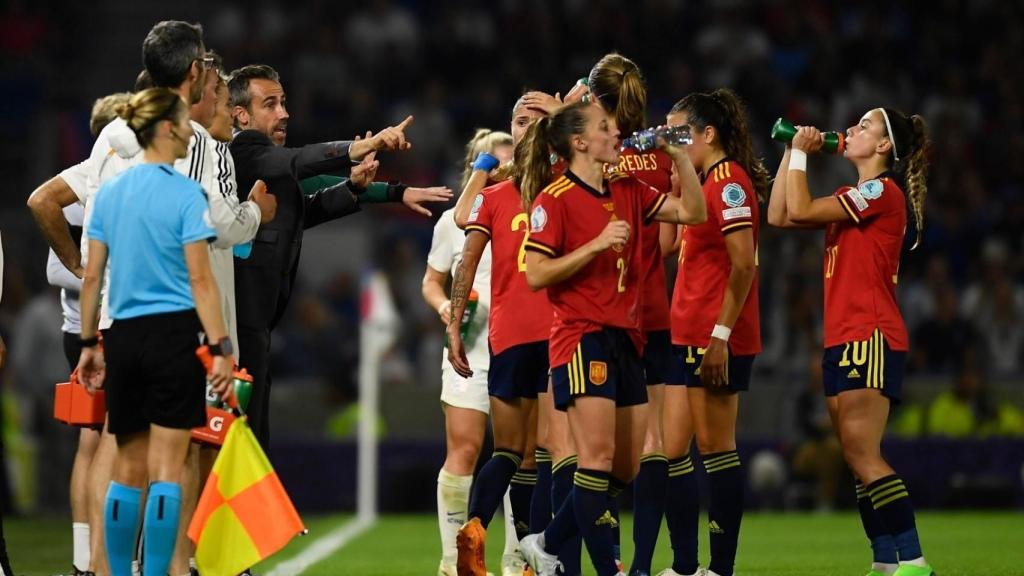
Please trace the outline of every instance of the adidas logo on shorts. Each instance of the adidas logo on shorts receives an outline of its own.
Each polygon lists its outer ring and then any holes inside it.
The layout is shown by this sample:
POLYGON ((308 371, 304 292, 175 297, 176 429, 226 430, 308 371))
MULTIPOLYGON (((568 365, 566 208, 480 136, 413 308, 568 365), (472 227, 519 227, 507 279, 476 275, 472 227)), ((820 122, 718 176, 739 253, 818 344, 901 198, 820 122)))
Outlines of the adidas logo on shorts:
POLYGON ((854 368, 848 373, 847 377, 851 379, 858 378, 862 377, 861 376, 859 372, 856 368, 854 368))

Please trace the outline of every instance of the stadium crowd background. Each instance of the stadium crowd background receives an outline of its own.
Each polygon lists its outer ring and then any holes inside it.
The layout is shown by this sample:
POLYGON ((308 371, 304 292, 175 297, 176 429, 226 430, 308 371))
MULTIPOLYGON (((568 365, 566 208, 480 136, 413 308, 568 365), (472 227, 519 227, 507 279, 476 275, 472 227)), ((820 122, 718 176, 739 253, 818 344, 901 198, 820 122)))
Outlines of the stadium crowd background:
MULTIPOLYGON (((289 145, 347 138, 414 113, 412 154, 383 157, 378 179, 394 178, 419 185, 445 184, 457 189, 464 144, 476 127, 506 128, 512 103, 525 88, 564 92, 602 54, 614 48, 636 61, 645 73, 651 97, 650 122, 655 125, 677 99, 693 91, 732 86, 747 102, 757 150, 773 173, 783 149, 766 137, 778 115, 827 129, 845 129, 863 110, 881 104, 925 115, 933 134, 932 163, 923 246, 902 258, 900 302, 912 337, 906 404, 894 413, 890 425, 905 438, 1024 436, 1024 192, 1024 72, 1013 55, 1024 53, 1021 5, 996 1, 886 2, 640 0, 634 1, 370 1, 362 3, 257 1, 208 3, 197 0, 82 3, 13 0, 0 11, 0 120, 5 128, 0 157, 6 191, 0 198, 0 220, 6 262, 0 328, 10 352, 3 380, 3 434, 15 502, 63 509, 75 435, 52 420, 52 384, 67 377, 60 346, 59 292, 45 285, 46 246, 24 204, 30 191, 49 176, 86 157, 91 146, 87 118, 94 98, 130 87, 141 65, 138 44, 153 22, 171 17, 203 23, 209 47, 223 55, 228 70, 250 63, 268 63, 281 72, 291 115, 289 145)), ((444 329, 419 293, 433 221, 398 209, 376 208, 308 233, 296 303, 275 335, 274 425, 283 438, 345 438, 353 431, 358 347, 359 275, 373 263, 387 272, 402 319, 400 342, 385 362, 380 432, 385 439, 442 446, 439 363, 444 329)), ((796 467, 802 445, 829 452, 818 427, 825 409, 813 375, 821 352, 821 234, 783 234, 767 226, 762 229, 760 264, 765 352, 758 357, 751 395, 740 415, 740 436, 760 447, 770 447, 796 467)), ((829 192, 853 174, 846 163, 823 158, 812 161, 810 178, 817 194, 829 192)))

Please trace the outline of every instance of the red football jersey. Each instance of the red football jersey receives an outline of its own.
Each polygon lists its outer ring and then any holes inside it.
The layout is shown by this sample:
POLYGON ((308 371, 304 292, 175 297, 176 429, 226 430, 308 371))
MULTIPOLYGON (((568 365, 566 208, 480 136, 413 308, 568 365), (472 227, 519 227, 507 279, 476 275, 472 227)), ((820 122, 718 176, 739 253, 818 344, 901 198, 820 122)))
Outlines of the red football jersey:
POLYGON ((849 221, 832 223, 826 227, 824 272, 825 278, 825 322, 824 345, 828 347, 867 339, 876 328, 881 330, 891 349, 901 351, 908 350, 907 331, 896 301, 896 288, 900 258, 907 221, 905 194, 888 173, 854 187, 842 187, 834 193, 849 216, 849 221))
POLYGON ((599 330, 603 327, 619 327, 628 331, 641 352, 644 340, 640 328, 643 270, 639 269, 645 221, 653 217, 667 197, 631 176, 615 176, 606 181, 604 191, 594 190, 569 171, 557 178, 535 199, 531 216, 531 229, 526 248, 555 258, 568 254, 599 236, 609 221, 617 219, 625 220, 632 227, 629 241, 622 248, 610 248, 595 257, 572 277, 548 288, 548 296, 554 308, 554 319, 550 336, 549 355, 551 367, 567 364, 583 334, 599 330))
POLYGON ((550 334, 553 312, 545 290, 533 292, 525 280, 526 260, 525 246, 529 233, 529 218, 523 209, 520 193, 513 181, 506 181, 484 189, 477 197, 469 216, 466 232, 477 231, 487 234, 490 239, 492 255, 491 290, 491 306, 489 320, 489 341, 492 353, 496 355, 515 345, 547 340, 550 334))
MULTIPOLYGON (((684 227, 672 307, 672 340, 674 344, 705 347, 709 344, 712 330, 719 316, 731 268, 731 264, 725 242, 725 235, 738 230, 752 228, 756 263, 760 212, 755 190, 748 175, 739 163, 726 159, 717 163, 708 171, 702 187, 707 208, 708 220, 703 224, 684 227)), ((756 274, 747 298, 734 326, 729 341, 730 351, 736 355, 751 355, 761 351, 758 287, 758 279, 756 274)))
MULTIPOLYGON (((641 326, 644 331, 666 330, 670 328, 669 306, 664 265, 659 238, 660 223, 652 220, 645 225, 640 267, 644 271, 643 288, 644 293, 641 326)), ((616 172, 630 174, 662 193, 668 194, 671 190, 672 159, 667 153, 659 149, 639 153, 633 149, 626 149, 622 153, 616 172)))

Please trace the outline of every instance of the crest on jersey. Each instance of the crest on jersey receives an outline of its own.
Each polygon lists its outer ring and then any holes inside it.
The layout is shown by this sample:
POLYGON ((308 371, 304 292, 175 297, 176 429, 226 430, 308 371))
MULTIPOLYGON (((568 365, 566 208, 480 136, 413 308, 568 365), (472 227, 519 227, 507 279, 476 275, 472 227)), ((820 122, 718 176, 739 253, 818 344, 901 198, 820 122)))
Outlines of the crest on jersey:
POLYGON ((531 228, 530 232, 534 233, 542 232, 548 220, 546 212, 542 206, 536 206, 532 212, 530 220, 531 228))
POLYGON ((884 186, 880 179, 874 179, 863 183, 858 188, 860 193, 866 200, 874 200, 879 198, 882 194, 884 186))
POLYGON ((607 382, 608 373, 606 362, 595 361, 591 361, 589 366, 589 380, 595 385, 601 386, 607 382))
POLYGON ((723 202, 728 206, 735 208, 743 205, 746 200, 746 194, 742 187, 735 183, 729 183, 723 188, 722 195, 723 202))
POLYGON ((469 216, 469 221, 476 221, 479 215, 480 210, 484 202, 484 197, 482 194, 478 194, 475 199, 469 216))

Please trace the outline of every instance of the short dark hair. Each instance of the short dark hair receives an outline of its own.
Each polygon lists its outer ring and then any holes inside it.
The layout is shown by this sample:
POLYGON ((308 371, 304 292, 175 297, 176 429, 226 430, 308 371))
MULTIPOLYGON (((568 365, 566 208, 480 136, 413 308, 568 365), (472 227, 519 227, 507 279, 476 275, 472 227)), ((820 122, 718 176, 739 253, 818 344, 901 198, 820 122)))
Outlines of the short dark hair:
POLYGON ((186 78, 193 62, 204 55, 203 31, 201 25, 188 23, 181 21, 163 21, 156 24, 147 35, 143 43, 142 53, 144 65, 156 87, 178 88, 186 78))
POLYGON ((254 79, 262 79, 280 83, 280 76, 270 65, 255 64, 244 66, 231 72, 228 82, 230 97, 230 106, 240 106, 248 109, 251 104, 251 97, 249 90, 250 81, 254 79))

